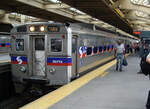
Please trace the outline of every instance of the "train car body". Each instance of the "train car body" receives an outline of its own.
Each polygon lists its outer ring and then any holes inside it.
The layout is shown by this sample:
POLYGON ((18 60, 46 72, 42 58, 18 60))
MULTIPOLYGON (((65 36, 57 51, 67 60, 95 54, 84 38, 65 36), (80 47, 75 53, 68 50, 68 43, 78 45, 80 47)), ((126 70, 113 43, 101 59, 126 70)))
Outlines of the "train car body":
POLYGON ((13 27, 11 24, 8 24, 0 23, 0 53, 9 53, 11 49, 11 45, 10 40, 11 42, 10 32, 13 27))
POLYGON ((29 82, 32 83, 38 83, 43 84, 48 86, 55 85, 63 85, 69 83, 71 79, 88 70, 96 66, 99 61, 109 56, 113 56, 113 51, 116 40, 120 39, 124 41, 129 39, 120 37, 117 34, 99 30, 93 30, 93 26, 92 28, 86 26, 75 24, 70 24, 70 26, 66 26, 65 24, 53 23, 34 23, 32 24, 28 24, 20 26, 13 28, 11 33, 13 36, 11 43, 12 44, 11 59, 12 67, 13 79, 16 84, 25 84, 29 82))
POLYGON ((9 53, 11 49, 11 40, 10 33, 4 32, 0 32, 0 53, 9 53))

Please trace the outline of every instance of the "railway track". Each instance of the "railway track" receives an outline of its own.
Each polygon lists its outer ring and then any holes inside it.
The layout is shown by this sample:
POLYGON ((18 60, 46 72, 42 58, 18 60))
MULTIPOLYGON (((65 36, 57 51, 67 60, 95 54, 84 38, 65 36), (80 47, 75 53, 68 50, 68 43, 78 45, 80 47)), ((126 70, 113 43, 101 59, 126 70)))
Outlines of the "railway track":
POLYGON ((0 103, 0 109, 17 109, 22 106, 38 98, 39 98, 39 96, 35 97, 32 96, 27 94, 15 94, 17 95, 13 96, 10 98, 0 103))
POLYGON ((43 91, 44 90, 42 93, 35 91, 37 90, 31 89, 30 92, 27 90, 26 89, 23 93, 19 94, 15 93, 15 91, 12 80, 11 69, 11 64, 8 62, 3 62, 5 63, 0 63, 0 90, 1 88, 0 93, 0 109, 17 109, 22 106, 30 102, 35 100, 44 95, 47 93, 48 93, 56 89, 57 88, 51 87, 47 88, 43 87, 43 91))
POLYGON ((41 94, 37 94, 36 92, 32 91, 32 93, 30 93, 27 91, 23 93, 19 94, 15 94, 15 95, 8 99, 3 101, 4 102, 0 102, 0 109, 17 109, 22 106, 27 104, 37 99, 46 94, 55 90, 57 89, 55 88, 50 88, 48 91, 48 88, 46 92, 41 94))
POLYGON ((0 93, 0 102, 3 100, 7 99, 14 94, 14 89, 12 81, 11 72, 11 67, 10 63, 0 63, 0 90, 1 88, 0 93))
POLYGON ((10 62, 6 62, 4 63, 0 63, 0 73, 1 75, 7 72, 11 72, 11 66, 10 62))

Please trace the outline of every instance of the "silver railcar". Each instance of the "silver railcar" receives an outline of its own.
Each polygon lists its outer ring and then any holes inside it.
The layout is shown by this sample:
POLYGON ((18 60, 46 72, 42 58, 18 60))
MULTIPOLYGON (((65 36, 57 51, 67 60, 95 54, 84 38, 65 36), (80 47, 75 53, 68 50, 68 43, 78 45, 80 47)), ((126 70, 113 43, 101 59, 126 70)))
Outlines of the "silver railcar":
POLYGON ((11 49, 11 40, 10 33, 4 32, 0 32, 0 53, 9 53, 11 49))
POLYGON ((19 26, 13 28, 11 32, 12 39, 11 44, 12 50, 10 54, 12 67, 13 79, 16 85, 19 84, 23 85, 27 83, 38 83, 43 84, 47 86, 54 85, 63 85, 69 83, 71 79, 88 70, 96 66, 99 61, 109 56, 113 56, 113 50, 116 39, 128 40, 125 38, 119 37, 117 34, 110 32, 103 31, 99 29, 99 30, 92 26, 88 26, 76 24, 72 24, 68 25, 56 23, 33 23, 31 24, 27 24, 19 26))
POLYGON ((8 24, 0 23, 0 53, 9 53, 11 49, 11 45, 10 40, 11 42, 10 32, 13 27, 11 24, 8 24))

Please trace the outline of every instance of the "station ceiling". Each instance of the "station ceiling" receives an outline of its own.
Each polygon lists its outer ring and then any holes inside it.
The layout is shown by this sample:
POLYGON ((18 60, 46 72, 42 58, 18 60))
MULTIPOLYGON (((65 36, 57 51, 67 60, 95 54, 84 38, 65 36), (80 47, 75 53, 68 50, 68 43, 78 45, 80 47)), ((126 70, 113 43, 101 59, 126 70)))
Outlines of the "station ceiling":
POLYGON ((110 7, 108 4, 107 0, 60 0, 65 3, 82 11, 94 17, 110 24, 126 32, 131 33, 133 32, 133 30, 130 25, 126 20, 127 19, 120 18, 122 17, 111 8, 110 7))
POLYGON ((0 3, 0 9, 7 10, 5 11, 12 12, 20 13, 22 14, 32 16, 39 18, 50 20, 64 22, 68 21, 69 22, 77 22, 77 21, 71 18, 60 15, 56 13, 51 12, 43 8, 42 10, 41 5, 41 4, 37 2, 34 2, 34 0, 6 0, 0 3))
POLYGON ((150 19, 149 21, 150 17, 150 0, 116 0, 112 5, 113 8, 117 8, 118 9, 122 11, 120 12, 122 12, 125 19, 128 20, 135 32, 136 31, 149 31, 150 29, 150 19))
MULTIPOLYGON (((7 14, 8 13, 14 12, 39 18, 49 20, 61 22, 82 22, 95 24, 102 27, 113 30, 117 30, 115 29, 118 28, 128 33, 132 34, 133 30, 135 31, 140 30, 150 30, 150 22, 149 18, 150 12, 149 7, 150 9, 149 0, 6 0, 0 3, 0 9, 5 10, 7 14)), ((1 11, 0 13, 0 18, 1 16, 1 11)))

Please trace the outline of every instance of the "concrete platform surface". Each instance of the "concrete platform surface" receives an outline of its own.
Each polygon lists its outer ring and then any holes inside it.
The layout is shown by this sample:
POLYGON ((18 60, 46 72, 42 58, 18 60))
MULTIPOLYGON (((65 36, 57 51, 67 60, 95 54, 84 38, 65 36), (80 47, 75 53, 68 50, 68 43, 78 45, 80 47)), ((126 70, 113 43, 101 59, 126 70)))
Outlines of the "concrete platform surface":
POLYGON ((108 72, 108 74, 102 78, 103 77, 98 77, 91 81, 87 84, 80 88, 76 91, 59 102, 48 108, 49 109, 146 109, 145 106, 148 94, 148 90, 150 90, 150 82, 149 77, 147 77, 142 74, 137 74, 137 73, 140 69, 139 65, 140 59, 139 57, 134 56, 130 56, 127 58, 128 64, 128 66, 123 68, 123 72, 115 71, 115 66, 111 67, 107 72, 108 72))

